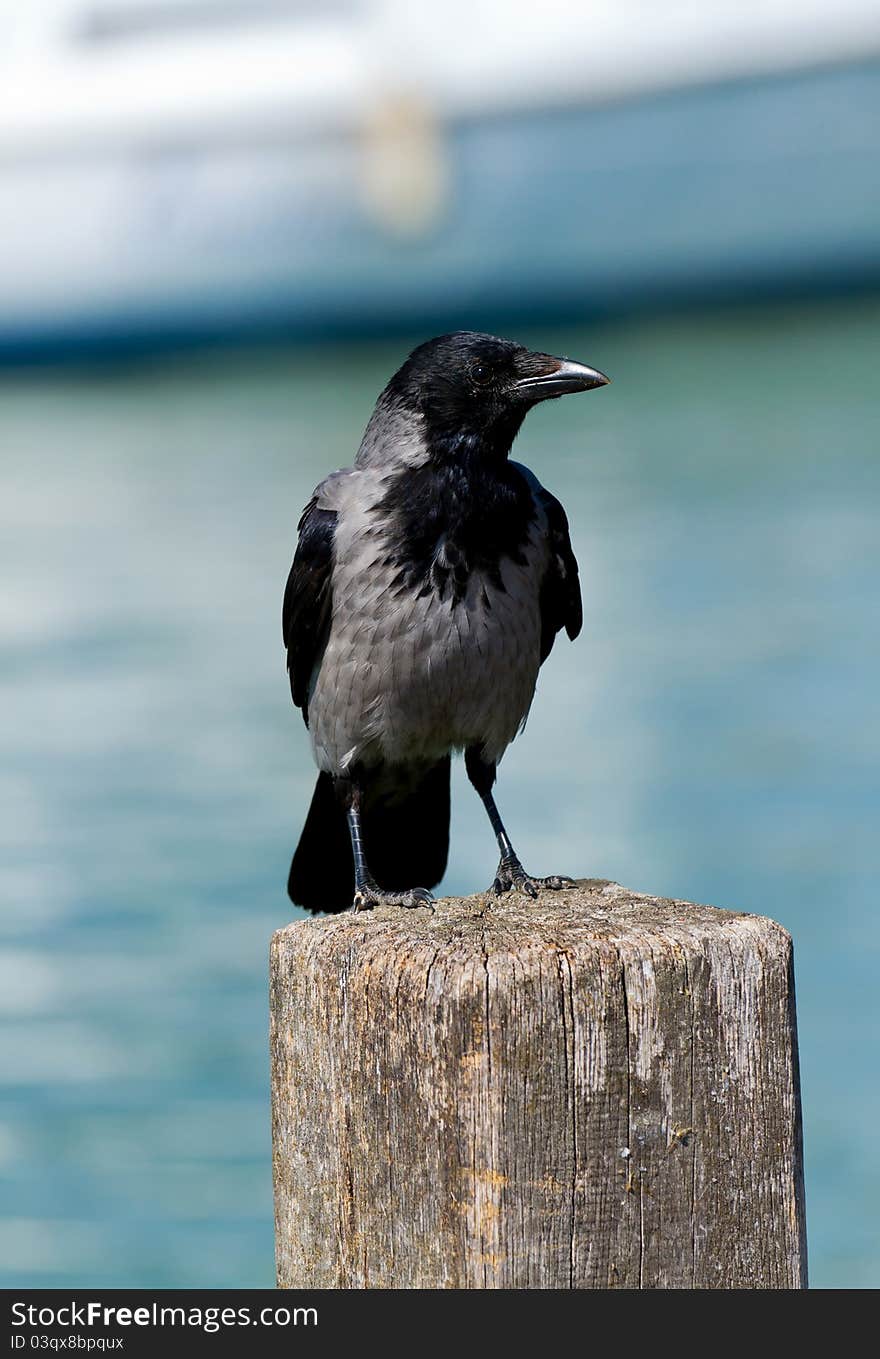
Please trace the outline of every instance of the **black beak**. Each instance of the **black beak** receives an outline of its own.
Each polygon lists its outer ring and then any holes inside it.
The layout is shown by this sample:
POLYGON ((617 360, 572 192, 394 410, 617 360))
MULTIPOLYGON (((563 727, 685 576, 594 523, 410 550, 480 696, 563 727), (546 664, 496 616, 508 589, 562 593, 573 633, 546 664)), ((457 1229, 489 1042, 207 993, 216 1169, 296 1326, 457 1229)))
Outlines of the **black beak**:
POLYGON ((516 382, 514 388, 516 394, 532 402, 596 388, 609 384, 610 379, 598 370, 576 361, 542 354, 536 354, 529 357, 534 361, 534 371, 516 382))

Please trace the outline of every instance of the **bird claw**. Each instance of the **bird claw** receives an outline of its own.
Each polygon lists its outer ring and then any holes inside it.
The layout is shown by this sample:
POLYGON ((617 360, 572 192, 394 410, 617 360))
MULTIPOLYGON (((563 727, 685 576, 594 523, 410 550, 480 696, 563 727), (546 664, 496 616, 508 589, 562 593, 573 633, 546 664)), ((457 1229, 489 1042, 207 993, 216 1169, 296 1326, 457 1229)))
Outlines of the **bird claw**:
POLYGON ((386 891, 374 885, 368 885, 356 890, 351 910, 355 913, 370 910, 377 906, 391 906, 408 909, 423 907, 433 908, 434 898, 431 892, 426 889, 418 887, 394 891, 386 891))
POLYGON ((513 890, 522 892, 533 899, 537 899, 541 888, 555 891, 568 890, 576 886, 575 880, 563 875, 551 875, 544 877, 533 877, 527 874, 519 862, 501 860, 493 884, 494 893, 499 896, 513 890))

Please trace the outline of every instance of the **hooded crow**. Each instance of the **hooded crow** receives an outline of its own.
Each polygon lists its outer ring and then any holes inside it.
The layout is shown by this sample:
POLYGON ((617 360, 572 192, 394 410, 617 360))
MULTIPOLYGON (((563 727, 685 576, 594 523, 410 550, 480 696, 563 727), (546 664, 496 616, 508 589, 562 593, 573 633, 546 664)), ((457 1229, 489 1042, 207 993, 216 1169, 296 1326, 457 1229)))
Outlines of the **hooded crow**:
POLYGON ((379 396, 352 467, 333 473, 318 486, 300 519, 298 544, 283 600, 283 631, 293 703, 302 710, 319 776, 287 884, 292 902, 315 911, 365 910, 383 902, 410 908, 430 903, 448 855, 451 753, 463 750, 468 777, 484 803, 500 851, 495 893, 572 887, 571 878, 528 876, 513 849, 492 795, 497 764, 527 718, 540 668, 562 628, 574 640, 583 624, 578 572, 563 508, 528 469, 508 457, 526 413, 539 401, 603 386, 610 380, 596 369, 485 334, 458 331, 417 347, 379 396))

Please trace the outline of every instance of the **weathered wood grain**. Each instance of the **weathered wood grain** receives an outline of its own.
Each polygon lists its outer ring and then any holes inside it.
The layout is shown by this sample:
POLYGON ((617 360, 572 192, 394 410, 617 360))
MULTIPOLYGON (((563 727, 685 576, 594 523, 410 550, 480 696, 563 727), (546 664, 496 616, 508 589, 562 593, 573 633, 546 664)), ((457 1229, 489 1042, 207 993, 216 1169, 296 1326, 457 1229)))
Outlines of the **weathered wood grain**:
POLYGON ((769 919, 632 893, 601 880, 586 880, 573 892, 527 901, 482 896, 438 902, 435 912, 391 910, 297 922, 275 933, 271 951, 271 1030, 274 1164, 278 1278, 280 1287, 503 1288, 798 1288, 806 1285, 799 1095, 791 939, 784 929, 769 919))

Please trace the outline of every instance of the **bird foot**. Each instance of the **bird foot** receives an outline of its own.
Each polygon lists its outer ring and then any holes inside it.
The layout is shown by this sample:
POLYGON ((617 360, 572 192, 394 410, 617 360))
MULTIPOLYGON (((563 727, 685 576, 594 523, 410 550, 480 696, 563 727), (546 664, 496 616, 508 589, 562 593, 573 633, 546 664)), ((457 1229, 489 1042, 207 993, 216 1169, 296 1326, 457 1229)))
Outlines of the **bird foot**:
POLYGON ((356 913, 373 909, 377 906, 391 906, 410 909, 421 907, 433 907, 434 898, 430 891, 418 887, 409 889, 386 891, 370 882, 356 890, 351 910, 356 913))
POLYGON ((568 890, 576 886, 575 881, 567 876, 559 875, 551 875, 544 877, 533 877, 527 874, 517 859, 509 860, 501 859, 493 884, 494 893, 499 896, 512 890, 520 891, 533 899, 537 898, 542 888, 555 891, 568 890))

